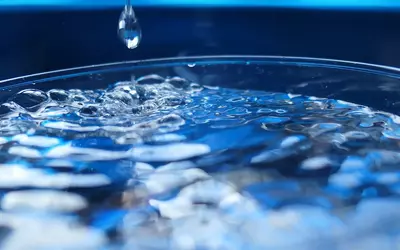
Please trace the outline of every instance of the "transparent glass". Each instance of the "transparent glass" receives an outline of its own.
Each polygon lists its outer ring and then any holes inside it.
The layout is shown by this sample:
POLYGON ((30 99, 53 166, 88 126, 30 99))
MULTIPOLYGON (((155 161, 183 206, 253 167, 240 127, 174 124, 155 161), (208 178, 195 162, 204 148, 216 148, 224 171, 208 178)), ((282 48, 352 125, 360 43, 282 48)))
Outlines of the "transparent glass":
POLYGON ((1 81, 0 86, 0 242, 5 249, 99 249, 182 250, 203 249, 256 250, 265 249, 288 250, 353 250, 397 249, 400 241, 400 125, 397 108, 400 104, 400 71, 395 68, 352 62, 307 58, 255 56, 221 56, 213 57, 170 58, 97 65, 50 72, 1 81))
POLYGON ((181 76, 195 82, 205 85, 244 89, 284 92, 344 100, 368 106, 397 114, 396 104, 400 101, 400 72, 398 68, 362 63, 336 60, 309 58, 269 56, 217 56, 218 57, 190 57, 158 59, 122 62, 89 66, 43 73, 26 76, 0 81, 0 86, 3 91, 0 95, 2 100, 25 88, 31 88, 33 83, 38 88, 44 90, 54 88, 69 89, 73 88, 86 89, 103 88, 115 82, 129 80, 133 77, 137 78, 150 74, 156 74, 163 77, 174 76, 181 76))

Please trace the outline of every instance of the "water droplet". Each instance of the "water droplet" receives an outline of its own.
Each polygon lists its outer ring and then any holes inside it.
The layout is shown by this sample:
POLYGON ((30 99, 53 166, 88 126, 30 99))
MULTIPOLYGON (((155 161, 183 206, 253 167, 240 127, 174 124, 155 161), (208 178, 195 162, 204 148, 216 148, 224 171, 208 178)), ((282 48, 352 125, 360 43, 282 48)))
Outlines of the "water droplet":
POLYGON ((124 42, 128 49, 134 49, 138 47, 141 40, 141 29, 132 7, 132 6, 128 5, 130 6, 126 6, 121 14, 119 21, 118 28, 118 34, 121 40, 124 42))

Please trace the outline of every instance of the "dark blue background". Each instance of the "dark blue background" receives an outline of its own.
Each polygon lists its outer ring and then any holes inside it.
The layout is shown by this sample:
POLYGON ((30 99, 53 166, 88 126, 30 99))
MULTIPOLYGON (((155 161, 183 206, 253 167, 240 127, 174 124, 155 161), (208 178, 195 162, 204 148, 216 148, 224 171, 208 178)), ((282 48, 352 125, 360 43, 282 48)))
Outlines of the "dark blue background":
POLYGON ((118 61, 185 55, 250 54, 265 55, 277 55, 319 57, 359 61, 396 66, 400 66, 400 13, 394 12, 373 11, 325 10, 253 8, 193 8, 189 9, 179 8, 136 8, 137 15, 140 19, 143 31, 142 45, 134 51, 127 50, 117 38, 116 27, 121 9, 76 10, 27 10, 17 9, 0 12, 0 25, 2 32, 0 47, 0 79, 22 75, 65 68, 118 61))

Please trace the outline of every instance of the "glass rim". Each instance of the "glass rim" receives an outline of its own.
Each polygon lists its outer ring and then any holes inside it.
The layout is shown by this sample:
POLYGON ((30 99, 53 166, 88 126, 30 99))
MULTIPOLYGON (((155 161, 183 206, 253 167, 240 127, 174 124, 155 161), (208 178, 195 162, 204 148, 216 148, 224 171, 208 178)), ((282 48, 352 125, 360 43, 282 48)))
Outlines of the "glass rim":
POLYGON ((207 55, 203 56, 170 57, 140 60, 124 61, 76 67, 38 73, 22 76, 1 80, 0 81, 0 88, 13 86, 23 84, 34 84, 38 83, 88 75, 106 73, 118 71, 131 70, 143 68, 171 67, 191 64, 200 65, 247 65, 249 66, 253 64, 303 66, 319 68, 330 68, 339 69, 362 72, 388 76, 395 78, 400 78, 400 68, 389 66, 374 64, 352 61, 332 59, 308 57, 282 56, 260 55, 207 55), (1 86, 5 84, 8 86, 1 86))

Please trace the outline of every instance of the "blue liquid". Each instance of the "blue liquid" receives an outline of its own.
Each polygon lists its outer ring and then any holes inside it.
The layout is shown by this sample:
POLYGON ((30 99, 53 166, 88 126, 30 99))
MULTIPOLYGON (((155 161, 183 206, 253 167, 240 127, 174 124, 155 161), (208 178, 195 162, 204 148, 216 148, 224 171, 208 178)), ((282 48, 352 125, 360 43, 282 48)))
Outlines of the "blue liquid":
POLYGON ((107 89, 89 90, 52 90, 45 92, 34 89, 22 91, 0 105, 0 144, 1 148, 0 185, 1 199, 0 224, 6 233, 0 233, 0 239, 5 249, 56 249, 62 247, 69 249, 200 249, 322 249, 342 250, 347 249, 395 249, 399 235, 400 203, 397 197, 400 191, 399 117, 369 108, 337 100, 278 93, 204 87, 181 78, 165 78, 150 75, 131 82, 118 82, 107 89))

